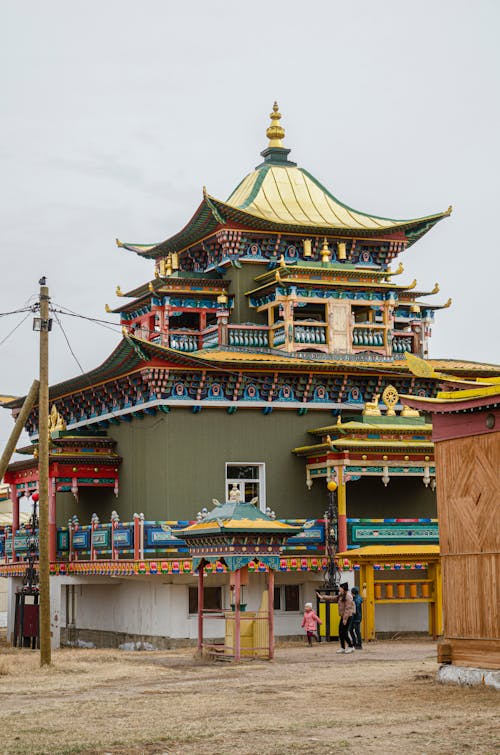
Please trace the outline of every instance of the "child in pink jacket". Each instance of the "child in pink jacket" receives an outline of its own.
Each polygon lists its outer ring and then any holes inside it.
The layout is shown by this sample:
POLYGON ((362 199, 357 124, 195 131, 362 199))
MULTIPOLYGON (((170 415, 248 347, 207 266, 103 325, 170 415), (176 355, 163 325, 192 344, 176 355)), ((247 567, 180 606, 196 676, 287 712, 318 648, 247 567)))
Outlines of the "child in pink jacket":
POLYGON ((313 635, 317 632, 318 625, 322 623, 320 619, 312 609, 312 603, 309 602, 305 604, 305 609, 301 627, 305 628, 307 636, 308 646, 312 646, 312 639, 313 635))

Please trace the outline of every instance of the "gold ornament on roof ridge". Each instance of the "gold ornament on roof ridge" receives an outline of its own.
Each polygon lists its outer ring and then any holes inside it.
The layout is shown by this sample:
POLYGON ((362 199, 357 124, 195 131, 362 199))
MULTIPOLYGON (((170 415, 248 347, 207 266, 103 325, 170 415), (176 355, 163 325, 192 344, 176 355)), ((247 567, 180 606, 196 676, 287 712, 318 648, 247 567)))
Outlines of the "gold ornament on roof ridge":
POLYGON ((409 406, 405 405, 404 406, 400 414, 401 417, 411 418, 412 417, 420 417, 420 413, 418 410, 410 408, 409 406))
POLYGON ((58 410, 55 404, 53 404, 50 412, 49 417, 48 424, 49 436, 55 432, 62 431, 66 431, 66 423, 64 419, 58 410))
POLYGON ((440 291, 440 287, 438 282, 436 282, 434 286, 434 287, 430 293, 432 294, 436 294, 440 291))
POLYGON ((371 402, 366 402, 362 414, 365 416, 380 416, 381 412, 379 406, 379 401, 380 395, 375 393, 371 402))
POLYGON ((392 385, 388 385, 383 392, 382 399, 387 408, 386 416, 395 416, 396 414, 394 407, 395 407, 399 400, 399 394, 396 388, 392 385))
POLYGON ((278 107, 278 104, 275 100, 273 107, 273 111, 270 113, 271 123, 266 131, 266 137, 270 140, 268 147, 275 147, 280 148, 284 147, 281 140, 285 137, 285 130, 280 124, 281 117, 282 117, 278 107))

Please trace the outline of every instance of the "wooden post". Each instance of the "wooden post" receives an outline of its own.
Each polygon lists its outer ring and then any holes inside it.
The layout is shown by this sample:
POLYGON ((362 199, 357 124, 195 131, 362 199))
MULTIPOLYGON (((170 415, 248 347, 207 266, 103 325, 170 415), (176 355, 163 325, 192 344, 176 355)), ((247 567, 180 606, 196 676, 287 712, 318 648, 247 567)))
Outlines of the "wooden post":
POLYGON ((39 411, 39 550, 40 622, 40 666, 51 665, 50 614, 49 543, 49 391, 48 359, 49 353, 48 347, 49 325, 49 291, 47 286, 41 284, 39 302, 40 328, 40 343, 39 364, 40 368, 39 411))
POLYGON ((439 560, 435 563, 434 570, 434 591, 435 601, 434 605, 435 609, 435 628, 436 636, 440 636, 443 635, 443 606, 442 583, 442 576, 441 561, 439 560))
POLYGON ((346 506, 346 484, 344 480, 344 471, 342 465, 337 468, 337 478, 338 482, 337 495, 338 517, 338 551, 342 553, 347 550, 347 529, 346 506))
POLYGON ((50 478, 49 485, 48 521, 49 561, 52 563, 56 561, 57 539, 56 516, 56 481, 54 478, 50 478))
POLYGON ((234 652, 235 661, 239 663, 241 656, 241 624, 240 607, 241 585, 241 573, 239 569, 235 571, 234 580, 234 589, 235 611, 234 652))
POLYGON ((17 557, 15 551, 14 533, 19 529, 19 520, 20 516, 19 511, 19 499, 17 496, 17 490, 15 484, 10 484, 10 494, 12 505, 12 550, 11 561, 16 563, 17 557))
POLYGON ((439 562, 428 565, 428 575, 432 579, 430 600, 428 606, 429 625, 428 629, 429 633, 434 639, 443 634, 442 617, 442 595, 441 572, 441 566, 439 562))
POLYGON ((274 572, 270 567, 268 575, 268 619, 269 641, 269 659, 273 659, 274 655, 274 572))
POLYGON ((294 315, 293 305, 290 300, 284 300, 282 304, 284 316, 285 344, 285 350, 290 353, 295 351, 294 321, 293 319, 294 315))
POLYGON ((375 639, 375 605, 374 582, 374 572, 372 563, 366 563, 361 565, 361 587, 365 592, 365 605, 366 609, 363 613, 364 635, 364 639, 367 641, 375 639))
POLYGON ((203 651, 203 622, 204 600, 204 566, 202 561, 198 568, 198 650, 203 651))

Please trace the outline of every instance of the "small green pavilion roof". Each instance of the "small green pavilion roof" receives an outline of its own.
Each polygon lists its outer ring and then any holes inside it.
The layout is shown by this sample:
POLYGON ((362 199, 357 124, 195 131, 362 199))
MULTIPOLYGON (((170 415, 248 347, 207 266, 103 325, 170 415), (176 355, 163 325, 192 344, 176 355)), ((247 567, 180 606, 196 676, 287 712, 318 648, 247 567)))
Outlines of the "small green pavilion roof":
POLYGON ((291 536, 301 531, 302 527, 293 526, 277 520, 266 514, 253 504, 244 502, 227 502, 221 504, 217 503, 214 509, 210 512, 200 521, 178 532, 186 540, 193 538, 216 534, 229 533, 258 533, 281 534, 285 536, 291 536))

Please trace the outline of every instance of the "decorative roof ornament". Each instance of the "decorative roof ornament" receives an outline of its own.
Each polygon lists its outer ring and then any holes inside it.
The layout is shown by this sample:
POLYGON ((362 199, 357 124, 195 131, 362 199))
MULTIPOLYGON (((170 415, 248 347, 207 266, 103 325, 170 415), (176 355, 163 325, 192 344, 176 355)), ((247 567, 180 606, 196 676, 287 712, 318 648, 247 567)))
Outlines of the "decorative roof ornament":
POLYGON ((275 101, 273 106, 273 110, 270 114, 271 122, 266 131, 266 136, 268 137, 269 141, 268 147, 273 148, 283 148, 282 140, 285 135, 285 130, 280 124, 281 117, 282 117, 278 107, 278 103, 275 101))
POLYGON ((399 396, 398 392, 394 386, 388 385, 383 392, 382 399, 387 408, 386 416, 396 416, 395 407, 399 400, 399 396))
POLYGON ((64 419, 58 410, 55 404, 53 404, 49 416, 48 428, 49 430, 49 436, 53 433, 66 430, 66 423, 64 419))
POLYGON ((404 406, 400 414, 401 417, 409 418, 413 418, 420 417, 420 413, 418 410, 410 408, 409 406, 405 405, 404 406))
POLYGON ((365 416, 380 416, 381 412, 379 406, 379 401, 380 395, 375 393, 371 402, 365 402, 365 406, 362 413, 365 416))
POLYGON ((323 242, 321 250, 321 259, 322 263, 328 263, 330 260, 330 251, 326 237, 325 237, 323 241, 323 242))

